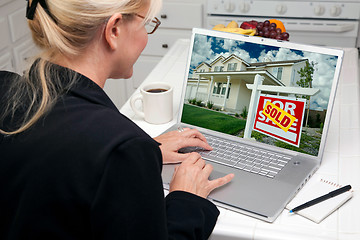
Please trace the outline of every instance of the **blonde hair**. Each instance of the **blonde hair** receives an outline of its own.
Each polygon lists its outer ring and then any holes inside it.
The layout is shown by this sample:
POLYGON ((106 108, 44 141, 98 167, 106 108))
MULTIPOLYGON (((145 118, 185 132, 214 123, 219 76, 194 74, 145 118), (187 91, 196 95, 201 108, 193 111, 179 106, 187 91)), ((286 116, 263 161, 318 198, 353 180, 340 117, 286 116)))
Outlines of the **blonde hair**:
MULTIPOLYGON (((153 18, 161 8, 162 0, 53 0, 46 1, 50 15, 38 4, 35 12, 34 19, 28 21, 35 44, 41 48, 42 52, 32 66, 23 77, 14 79, 7 98, 6 106, 2 107, 0 118, 0 124, 8 117, 14 115, 24 108, 23 102, 26 102, 26 111, 22 114, 22 118, 15 128, 10 130, 0 129, 0 133, 10 135, 20 133, 28 129, 48 111, 50 110, 60 95, 70 89, 76 83, 78 75, 75 72, 68 70, 69 81, 65 85, 60 81, 59 74, 51 63, 64 56, 68 57, 80 55, 92 41, 100 28, 104 27, 108 19, 115 13, 121 13, 125 16, 137 13, 147 8, 149 8, 144 20, 147 21, 153 18)), ((28 2, 31 4, 32 0, 28 2)))

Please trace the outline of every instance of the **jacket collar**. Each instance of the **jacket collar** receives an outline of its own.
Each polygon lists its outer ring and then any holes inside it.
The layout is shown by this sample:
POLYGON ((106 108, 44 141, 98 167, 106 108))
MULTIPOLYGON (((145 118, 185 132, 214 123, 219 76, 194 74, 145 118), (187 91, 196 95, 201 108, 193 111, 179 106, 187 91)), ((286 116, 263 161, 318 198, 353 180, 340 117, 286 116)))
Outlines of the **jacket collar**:
POLYGON ((78 72, 78 77, 76 85, 75 85, 69 90, 69 94, 79 96, 91 102, 106 106, 114 110, 118 111, 117 107, 116 107, 112 101, 102 88, 99 86, 93 81, 87 77, 79 73, 78 72))
POLYGON ((64 91, 68 94, 80 97, 94 103, 98 104, 103 105, 112 109, 118 111, 117 107, 114 104, 104 90, 93 81, 87 77, 83 75, 68 68, 53 64, 54 70, 60 77, 61 83, 62 81, 63 86, 67 86, 72 76, 76 75, 76 81, 75 85, 73 85, 68 89, 65 87, 64 91))

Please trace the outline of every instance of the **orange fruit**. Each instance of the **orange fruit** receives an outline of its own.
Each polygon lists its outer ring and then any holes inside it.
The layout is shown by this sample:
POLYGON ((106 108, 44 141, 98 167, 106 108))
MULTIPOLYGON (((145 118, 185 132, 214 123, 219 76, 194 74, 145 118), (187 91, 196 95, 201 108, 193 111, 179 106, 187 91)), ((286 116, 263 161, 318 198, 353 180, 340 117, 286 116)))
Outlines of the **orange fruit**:
POLYGON ((269 19, 270 23, 276 23, 278 29, 279 28, 283 31, 281 32, 286 32, 285 26, 284 25, 280 20, 274 19, 270 19, 270 21, 269 19))

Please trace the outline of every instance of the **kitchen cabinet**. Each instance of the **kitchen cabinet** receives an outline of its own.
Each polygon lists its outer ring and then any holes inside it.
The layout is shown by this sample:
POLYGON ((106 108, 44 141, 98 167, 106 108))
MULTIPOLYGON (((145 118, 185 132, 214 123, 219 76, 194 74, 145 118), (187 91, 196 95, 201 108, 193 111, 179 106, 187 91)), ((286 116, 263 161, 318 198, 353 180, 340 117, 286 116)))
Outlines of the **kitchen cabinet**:
POLYGON ((204 10, 205 0, 163 0, 163 8, 157 16, 161 22, 161 24, 154 34, 149 35, 148 43, 138 60, 134 66, 134 75, 129 79, 108 80, 105 85, 104 89, 119 109, 144 80, 154 67, 159 63, 161 59, 169 50, 173 46, 177 39, 184 38, 190 38, 191 34, 192 28, 197 27, 199 28, 204 27, 204 10))
MULTIPOLYGON (((154 34, 150 35, 147 46, 134 66, 134 75, 129 79, 109 79, 106 83, 104 89, 109 96, 118 108, 122 106, 135 90, 143 81, 151 71, 174 44, 177 39, 182 38, 190 38, 192 27, 204 27, 204 10, 205 0, 164 0, 162 9, 157 16, 162 23, 159 28, 154 34)), ((23 0, 0 0, 0 31, 3 33, 0 37, 0 68, 3 70, 15 71, 21 75, 25 69, 32 56, 36 55, 40 50, 36 47, 32 40, 25 15, 26 9, 26 2, 23 0)))
POLYGON ((0 69, 3 70, 14 71, 20 74, 27 68, 30 58, 38 53, 39 49, 35 45, 32 40, 25 15, 26 13, 26 2, 23 0, 0 0, 0 32, 2 33, 0 37, 0 69))
POLYGON ((12 71, 14 70, 13 66, 12 57, 11 53, 9 51, 5 51, 1 53, 0 54, 0 69, 3 70, 12 71))

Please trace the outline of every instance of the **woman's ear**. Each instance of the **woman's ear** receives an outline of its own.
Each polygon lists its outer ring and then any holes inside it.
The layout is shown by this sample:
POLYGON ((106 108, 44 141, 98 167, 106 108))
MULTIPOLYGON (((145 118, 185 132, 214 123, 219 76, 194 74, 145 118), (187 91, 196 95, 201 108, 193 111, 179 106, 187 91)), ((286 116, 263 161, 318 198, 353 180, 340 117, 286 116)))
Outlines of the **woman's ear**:
POLYGON ((118 39, 120 36, 120 31, 121 27, 120 27, 123 17, 121 13, 117 13, 117 14, 112 15, 108 21, 105 27, 104 34, 105 39, 108 45, 111 50, 115 50, 118 46, 118 39))

